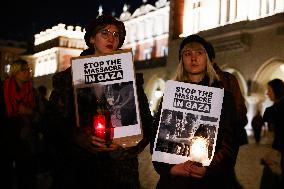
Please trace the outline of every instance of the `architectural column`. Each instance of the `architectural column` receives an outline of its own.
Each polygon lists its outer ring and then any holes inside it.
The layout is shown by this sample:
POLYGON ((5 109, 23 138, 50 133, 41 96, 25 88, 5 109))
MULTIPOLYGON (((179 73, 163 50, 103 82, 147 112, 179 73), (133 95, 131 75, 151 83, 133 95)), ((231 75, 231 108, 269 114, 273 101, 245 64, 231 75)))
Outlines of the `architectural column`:
POLYGON ((178 39, 180 34, 184 33, 183 32, 183 28, 184 10, 184 2, 187 0, 171 0, 170 3, 170 22, 171 24, 169 28, 170 28, 169 32, 172 39, 178 39))

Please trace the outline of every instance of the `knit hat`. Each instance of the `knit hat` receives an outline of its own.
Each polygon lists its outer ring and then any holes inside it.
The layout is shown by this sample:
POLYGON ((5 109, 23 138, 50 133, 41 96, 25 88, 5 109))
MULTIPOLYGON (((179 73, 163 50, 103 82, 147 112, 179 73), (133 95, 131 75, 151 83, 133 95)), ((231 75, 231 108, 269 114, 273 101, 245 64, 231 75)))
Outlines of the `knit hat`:
POLYGON ((118 20, 114 17, 110 15, 101 15, 91 22, 89 24, 86 28, 86 32, 84 37, 86 45, 90 48, 92 48, 93 44, 90 43, 90 38, 95 35, 98 31, 98 27, 103 27, 107 25, 112 24, 116 26, 118 28, 119 32, 119 41, 118 48, 119 48, 123 45, 126 34, 124 23, 118 20))
POLYGON ((183 40, 180 45, 179 52, 179 60, 181 60, 181 52, 185 45, 190 43, 195 42, 199 43, 203 46, 206 51, 211 62, 212 62, 212 61, 215 57, 215 52, 213 46, 203 38, 200 36, 196 34, 192 35, 191 35, 183 39, 183 40))

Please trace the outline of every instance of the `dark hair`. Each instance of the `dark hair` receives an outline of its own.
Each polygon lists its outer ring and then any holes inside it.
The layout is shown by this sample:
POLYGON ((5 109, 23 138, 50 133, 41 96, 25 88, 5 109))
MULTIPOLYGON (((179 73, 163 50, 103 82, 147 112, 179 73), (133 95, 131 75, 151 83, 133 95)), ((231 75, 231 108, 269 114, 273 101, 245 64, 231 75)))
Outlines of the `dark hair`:
POLYGON ((91 47, 88 48, 83 50, 80 54, 80 56, 83 56, 90 55, 94 54, 95 50, 94 48, 89 48, 91 47))
POLYGON ((11 65, 10 69, 9 74, 10 77, 14 77, 18 71, 19 71, 25 68, 26 67, 28 67, 28 62, 26 60, 22 59, 16 59, 11 65))
POLYGON ((90 48, 92 49, 94 45, 90 44, 90 38, 95 35, 98 31, 108 25, 112 24, 116 26, 118 28, 119 32, 119 41, 118 48, 119 48, 123 45, 126 34, 124 23, 118 20, 114 17, 110 15, 103 15, 99 16, 94 20, 90 22, 86 28, 86 32, 84 37, 86 45, 90 48))
POLYGON ((208 43, 205 39, 200 36, 196 34, 192 35, 191 35, 183 39, 183 40, 180 45, 179 52, 179 61, 180 61, 182 56, 181 53, 182 50, 186 44, 194 42, 200 43, 205 49, 211 62, 212 62, 212 61, 215 57, 215 52, 213 47, 212 44, 208 43))
POLYGON ((207 41, 208 47, 207 51, 208 50, 207 54, 208 52, 208 56, 210 59, 210 56, 212 60, 210 61, 213 62, 211 61, 215 59, 215 50, 212 43, 211 43, 207 41))
POLYGON ((284 82, 282 80, 277 78, 278 79, 274 79, 268 82, 268 85, 272 88, 274 95, 276 99, 277 100, 278 100, 282 97, 284 97, 284 82))
POLYGON ((38 92, 42 95, 45 96, 47 93, 47 89, 44 85, 40 85, 38 88, 38 92))

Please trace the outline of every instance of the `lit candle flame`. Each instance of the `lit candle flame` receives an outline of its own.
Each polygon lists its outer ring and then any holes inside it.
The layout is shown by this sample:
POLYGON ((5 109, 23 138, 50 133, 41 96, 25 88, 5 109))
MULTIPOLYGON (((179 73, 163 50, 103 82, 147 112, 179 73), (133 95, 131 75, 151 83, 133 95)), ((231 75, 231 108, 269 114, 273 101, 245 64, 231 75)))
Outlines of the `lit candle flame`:
POLYGON ((190 157, 192 161, 198 162, 203 164, 203 165, 207 164, 208 158, 208 140, 206 138, 200 137, 194 137, 192 140, 191 146, 190 149, 190 157))
POLYGON ((93 119, 94 119, 94 121, 93 125, 95 130, 96 136, 100 137, 101 138, 105 138, 105 134, 106 124, 105 116, 103 115, 95 115, 93 119))

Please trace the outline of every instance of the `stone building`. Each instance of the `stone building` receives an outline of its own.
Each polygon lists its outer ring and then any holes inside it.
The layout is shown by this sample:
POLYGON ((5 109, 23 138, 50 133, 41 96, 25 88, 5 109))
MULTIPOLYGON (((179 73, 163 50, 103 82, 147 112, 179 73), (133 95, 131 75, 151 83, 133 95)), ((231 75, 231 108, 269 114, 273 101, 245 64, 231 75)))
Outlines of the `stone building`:
POLYGON ((169 45, 167 63, 165 68, 152 69, 145 74, 149 80, 146 88, 152 85, 158 85, 160 89, 163 89, 163 81, 173 77, 174 71, 177 68, 179 44, 184 36, 197 33, 212 43, 216 51, 216 61, 223 70, 233 73, 237 77, 243 93, 245 97, 248 109, 248 116, 249 120, 248 131, 250 131, 250 121, 254 113, 258 103, 262 103, 262 109, 271 104, 265 95, 266 83, 273 78, 279 78, 284 80, 284 7, 284 0, 186 0, 170 0, 169 45))
POLYGON ((52 88, 52 81, 51 79, 55 72, 59 72, 64 70, 70 66, 70 58, 73 57, 79 56, 83 49, 87 48, 83 39, 85 31, 79 26, 67 26, 61 23, 49 29, 44 30, 46 31, 42 31, 38 34, 35 34, 34 47, 34 54, 27 55, 21 56, 25 59, 32 65, 34 86, 37 87, 42 84, 46 86, 48 90, 48 94, 52 88))

